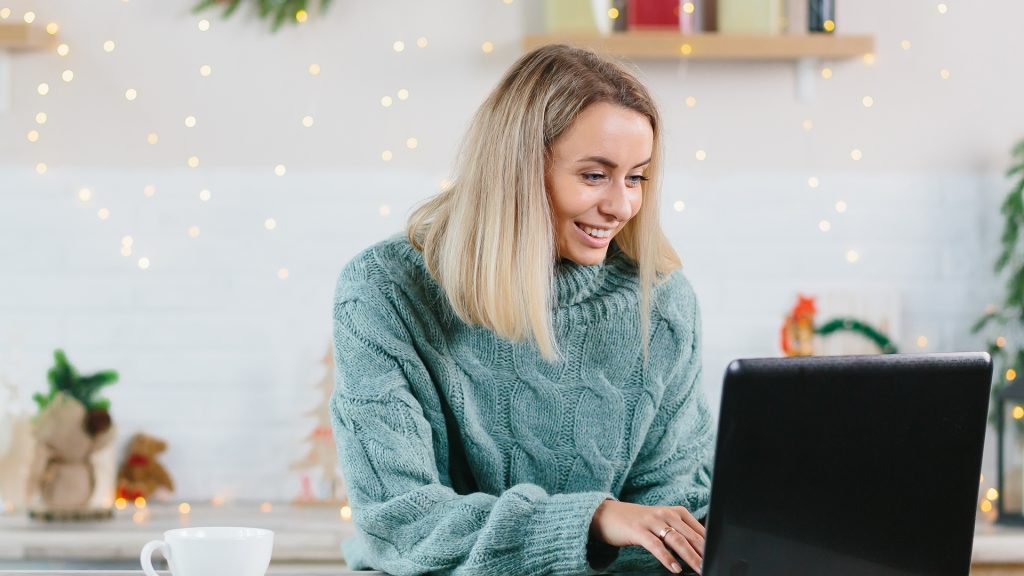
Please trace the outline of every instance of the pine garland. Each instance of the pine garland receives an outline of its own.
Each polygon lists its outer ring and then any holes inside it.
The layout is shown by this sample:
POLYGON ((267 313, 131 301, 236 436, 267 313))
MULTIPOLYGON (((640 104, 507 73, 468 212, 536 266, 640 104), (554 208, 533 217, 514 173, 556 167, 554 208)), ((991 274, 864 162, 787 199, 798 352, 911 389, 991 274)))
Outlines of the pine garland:
POLYGON ((55 364, 48 372, 48 379, 51 387, 47 394, 37 393, 32 397, 39 406, 40 412, 45 409, 58 393, 64 393, 78 400, 88 410, 108 410, 111 402, 105 398, 96 398, 97 392, 102 388, 116 382, 119 376, 117 372, 112 370, 101 371, 89 376, 81 376, 75 368, 69 362, 63 350, 59 349, 54 351, 55 364))
MULTIPOLYGON (((1007 178, 1018 177, 1002 203, 1001 212, 1005 218, 1001 241, 1002 250, 994 266, 995 274, 1006 276, 1006 294, 1001 307, 991 306, 972 328, 972 333, 977 334, 994 323, 999 329, 997 337, 989 340, 986 345, 995 365, 989 419, 994 426, 1002 416, 998 411, 998 396, 1012 381, 1006 378, 1008 369, 1024 376, 1024 245, 1021 241, 1021 231, 1024 226, 1024 139, 1012 149, 1013 162, 1006 174, 1007 178)), ((1024 421, 1017 421, 1019 431, 1024 435, 1024 421)))
MULTIPOLYGON (((271 31, 276 32, 286 21, 295 24, 304 21, 299 15, 309 13, 308 6, 317 0, 243 0, 204 0, 200 0, 193 8, 193 13, 199 13, 218 6, 225 6, 221 17, 228 18, 244 3, 254 5, 257 10, 258 17, 263 20, 269 20, 271 24, 271 31)), ((326 12, 332 0, 318 0, 318 12, 322 13, 326 12)))
POLYGON ((815 333, 825 336, 838 331, 848 331, 860 334, 866 337, 876 344, 883 354, 896 354, 898 350, 888 337, 867 323, 851 318, 836 318, 819 327, 814 328, 815 333))

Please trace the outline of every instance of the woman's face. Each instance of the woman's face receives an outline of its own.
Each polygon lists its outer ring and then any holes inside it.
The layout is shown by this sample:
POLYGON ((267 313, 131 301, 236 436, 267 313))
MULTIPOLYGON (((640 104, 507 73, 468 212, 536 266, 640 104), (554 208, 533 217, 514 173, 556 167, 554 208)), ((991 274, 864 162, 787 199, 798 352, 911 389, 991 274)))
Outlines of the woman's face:
POLYGON ((653 144, 653 129, 647 117, 635 111, 607 103, 596 103, 585 108, 575 121, 551 146, 551 160, 546 170, 545 181, 552 209, 558 255, 583 265, 598 264, 604 260, 611 240, 639 210, 643 201, 641 184, 645 179, 643 173, 651 159, 653 144))

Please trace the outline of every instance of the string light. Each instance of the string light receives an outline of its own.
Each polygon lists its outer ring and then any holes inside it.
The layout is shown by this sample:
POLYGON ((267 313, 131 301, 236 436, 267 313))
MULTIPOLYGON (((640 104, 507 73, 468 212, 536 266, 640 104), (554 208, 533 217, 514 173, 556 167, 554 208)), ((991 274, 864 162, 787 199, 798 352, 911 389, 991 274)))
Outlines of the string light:
POLYGON ((132 236, 128 235, 127 235, 122 238, 122 246, 130 247, 133 245, 134 241, 132 236))
POLYGON ((120 497, 116 499, 114 504, 115 508, 119 510, 123 510, 127 507, 127 503, 126 499, 120 497))
POLYGON ((819 223, 819 227, 820 231, 824 232, 828 232, 831 228, 831 223, 827 220, 821 220, 819 223))
POLYGON ((406 144, 407 148, 412 149, 416 149, 418 145, 418 141, 415 137, 411 137, 406 140, 406 144))
POLYGON ((226 500, 224 496, 220 495, 216 495, 211 499, 211 503, 214 507, 218 507, 224 504, 226 500))
POLYGON ((307 128, 311 128, 314 124, 314 120, 312 116, 307 115, 302 118, 302 125, 307 128))
POLYGON ((319 64, 314 63, 309 65, 308 70, 309 74, 313 76, 317 76, 321 73, 321 68, 319 64))
MULTIPOLYGON (((138 267, 143 270, 147 270, 150 266, 150 261, 147 257, 143 257, 138 260, 138 267)), ((143 499, 142 507, 145 507, 145 502, 143 499)), ((138 507, 138 502, 136 502, 136 506, 138 507)))
POLYGON ((695 11, 695 5, 691 2, 684 2, 682 6, 684 14, 693 14, 695 11))
POLYGON ((844 200, 840 200, 836 202, 835 207, 836 212, 840 213, 844 213, 847 209, 847 204, 844 200))
POLYGON ((35 167, 35 171, 40 175, 45 174, 47 170, 47 166, 45 163, 41 162, 37 163, 35 167))
POLYGON ((129 101, 134 101, 137 97, 137 92, 135 89, 129 88, 124 92, 125 98, 129 101))
POLYGON ((104 42, 103 46, 103 50, 108 53, 110 53, 114 51, 116 47, 116 45, 112 40, 108 40, 104 42))
POLYGON ((803 121, 802 126, 804 130, 809 132, 813 129, 814 125, 813 121, 809 119, 807 119, 803 121))
POLYGON ((926 336, 922 335, 917 337, 916 342, 917 346, 920 348, 926 348, 928 345, 928 339, 926 336))
POLYGON ((64 82, 69 83, 73 80, 74 74, 72 70, 68 69, 63 71, 61 77, 64 82))
POLYGON ((49 22, 45 28, 46 32, 50 35, 56 35, 59 30, 59 25, 53 22, 49 22))
POLYGON ((1024 407, 1020 406, 1015 406, 1012 411, 1012 415, 1014 419, 1019 420, 1024 419, 1024 407))
POLYGON ((187 116, 184 120, 184 125, 188 128, 192 128, 196 126, 197 121, 195 117, 190 115, 191 116, 187 116))
POLYGON ((30 130, 27 134, 26 136, 28 141, 33 143, 38 141, 39 139, 39 132, 35 130, 30 130))
POLYGON ((275 166, 274 171, 275 175, 280 176, 284 176, 286 172, 286 168, 284 164, 279 164, 275 166))
POLYGON ((1012 368, 1006 370, 1005 377, 1007 381, 1011 381, 1015 380, 1017 375, 1016 371, 1012 368))
POLYGON ((36 123, 41 125, 45 124, 48 118, 47 114, 44 112, 38 112, 35 118, 36 123))
POLYGON ((901 48, 906 51, 911 49, 911 42, 905 39, 900 42, 900 44, 901 48))
POLYGON ((704 161, 706 158, 706 152, 703 150, 697 150, 695 154, 695 158, 699 161, 704 161))
POLYGON ((209 30, 210 26, 210 22, 206 19, 202 19, 197 23, 197 27, 199 31, 204 32, 209 30))
POLYGON ((692 108, 696 106, 697 102, 696 98, 693 96, 688 96, 685 100, 685 104, 688 108, 692 108))
POLYGON ((613 7, 613 8, 608 9, 607 13, 609 18, 613 20, 617 19, 620 15, 620 13, 618 9, 613 7))
POLYGON ((834 21, 832 20, 825 20, 823 24, 823 27, 826 32, 832 32, 834 31, 836 26, 834 21))
POLYGON ((197 238, 200 234, 200 230, 198 226, 191 226, 188 230, 188 235, 192 238, 197 238))
POLYGON ((1001 336, 1000 336, 996 338, 995 342, 997 346, 997 347, 1002 348, 1006 345, 1006 341, 1005 337, 1001 336))
POLYGON ((178 510, 180 514, 185 515, 189 514, 191 510, 191 507, 189 503, 184 502, 178 505, 178 510))
POLYGON ((424 48, 428 46, 428 39, 425 37, 419 37, 416 42, 418 47, 420 48, 424 48))
POLYGON ((350 520, 352 516, 352 512, 351 507, 347 506, 340 507, 340 517, 344 520, 350 520))
POLYGON ((870 66, 875 64, 875 60, 876 58, 874 53, 865 53, 863 56, 863 61, 865 65, 870 66))
POLYGON ((130 257, 132 254, 132 248, 129 246, 122 246, 121 251, 122 256, 126 257, 130 257))
POLYGON ((409 91, 406 89, 402 88, 397 91, 397 95, 400 100, 404 101, 408 99, 409 97, 409 91))
POLYGON ((189 167, 194 169, 198 167, 200 163, 199 158, 196 156, 192 156, 187 159, 187 164, 189 167))
POLYGON ((939 13, 940 14, 945 15, 948 11, 948 7, 945 3, 941 3, 937 5, 937 9, 939 13))
POLYGON ((202 77, 209 77, 212 73, 212 66, 203 64, 200 68, 199 72, 202 77))
POLYGON ((97 215, 100 220, 106 220, 109 218, 110 214, 109 209, 105 208, 102 208, 98 210, 97 215))
POLYGON ((815 189, 819 187, 819 179, 813 176, 808 179, 808 186, 813 189, 815 189))
POLYGON ((2 8, 0 8, 0 19, 5 20, 9 18, 11 13, 11 9, 6 7, 2 8))
POLYGON ((824 79, 828 79, 832 78, 833 73, 831 68, 826 67, 821 70, 821 75, 824 79))
POLYGON ((481 48, 484 53, 489 53, 493 52, 494 47, 493 43, 489 41, 486 41, 482 43, 481 48))
POLYGON ((133 522, 139 524, 143 523, 145 521, 146 515, 143 511, 136 511, 132 517, 133 522))
POLYGON ((210 189, 204 189, 200 191, 199 196, 200 200, 204 202, 208 202, 212 196, 210 189))
POLYGON ((940 70, 940 75, 941 79, 946 80, 950 79, 950 71, 947 69, 944 69, 940 70))
POLYGON ((36 16, 34 12, 29 11, 24 14, 23 18, 24 22, 28 24, 32 24, 35 20, 36 16))
POLYGON ((405 46, 404 42, 400 41, 395 41, 392 46, 394 51, 397 53, 404 51, 405 47, 405 46))
POLYGON ((143 190, 144 195, 147 197, 151 197, 155 194, 156 190, 155 186, 153 185, 146 185, 143 190))
POLYGON ((386 108, 390 107, 392 105, 393 101, 391 97, 389 96, 383 96, 381 99, 381 105, 386 108))
POLYGON ((260 511, 264 513, 268 513, 272 511, 272 504, 269 502, 263 502, 260 506, 260 511))
POLYGON ((870 96, 865 96, 862 100, 863 105, 867 108, 869 108, 873 106, 874 102, 873 98, 870 96))
POLYGON ((999 494, 997 488, 989 488, 986 493, 986 498, 989 500, 994 501, 999 498, 999 494))
POLYGON ((152 145, 154 145, 158 143, 159 137, 157 133, 153 132, 147 135, 147 142, 152 145))
POLYGON ((851 151, 851 158, 856 161, 857 161, 861 160, 863 155, 861 150, 859 149, 855 149, 851 151))
POLYGON ((689 55, 692 54, 693 50, 692 45, 688 43, 685 43, 680 46, 680 50, 681 54, 685 55, 689 55))
POLYGON ((49 86, 48 84, 44 82, 45 83, 40 83, 37 87, 37 93, 42 96, 44 96, 48 94, 49 90, 49 86))
POLYGON ((378 210, 379 215, 383 217, 386 217, 390 215, 391 210, 389 206, 385 204, 386 205, 381 205, 378 210))
POLYGON ((859 259, 859 255, 857 251, 853 250, 848 250, 846 254, 846 258, 849 263, 856 263, 859 259))
POLYGON ((304 10, 301 9, 295 12, 295 20, 299 23, 305 23, 308 19, 308 13, 304 10))
POLYGON ((381 155, 382 159, 386 162, 388 162, 392 160, 393 156, 392 152, 389 150, 384 150, 381 155))
POLYGON ((986 499, 981 502, 980 507, 981 511, 986 513, 991 511, 993 507, 992 502, 986 499))
POLYGON ((673 207, 677 212, 683 212, 685 209, 685 203, 681 200, 677 200, 679 201, 674 202, 673 207))
POLYGON ((289 277, 289 270, 286 268, 280 268, 277 272, 278 279, 285 280, 289 277))
POLYGON ((69 54, 70 50, 69 46, 65 43, 60 43, 56 49, 56 53, 60 56, 66 56, 69 54))
POLYGON ((92 191, 86 187, 82 187, 78 192, 78 199, 82 202, 87 202, 91 199, 92 195, 92 191))
POLYGON ((267 218, 264 223, 264 227, 268 230, 274 230, 276 227, 276 220, 273 218, 267 218))

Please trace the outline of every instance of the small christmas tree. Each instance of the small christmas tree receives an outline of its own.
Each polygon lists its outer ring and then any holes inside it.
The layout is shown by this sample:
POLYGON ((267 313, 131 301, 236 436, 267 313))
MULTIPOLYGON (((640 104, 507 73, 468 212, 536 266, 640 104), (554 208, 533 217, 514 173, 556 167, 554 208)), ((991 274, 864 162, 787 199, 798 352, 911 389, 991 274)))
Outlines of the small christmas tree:
MULTIPOLYGON (((992 390, 993 400, 1011 382, 1024 372, 1024 245, 1021 241, 1021 234, 1024 229, 1024 139, 1013 148, 1013 163, 1007 173, 1008 178, 1018 177, 1002 204, 1001 211, 1005 218, 1002 236, 1002 250, 995 264, 996 275, 1006 275, 1006 292, 1002 306, 990 305, 971 330, 976 334, 994 323, 998 328, 997 334, 986 343, 994 362, 994 372, 992 390)), ((994 426, 1000 416, 997 412, 998 402, 991 402, 990 421, 994 426)), ((1018 420, 1018 424, 1024 432, 1024 420, 1018 420)))
POLYGON ((291 470, 318 470, 319 489, 313 490, 312 479, 309 474, 304 474, 302 478, 303 485, 302 492, 293 502, 304 504, 345 505, 346 501, 343 478, 339 472, 337 453, 329 418, 328 406, 333 390, 334 362, 330 346, 322 362, 326 368, 325 375, 317 382, 317 387, 320 391, 320 401, 307 415, 316 417, 316 425, 306 439, 310 446, 307 455, 302 459, 292 464, 291 470))

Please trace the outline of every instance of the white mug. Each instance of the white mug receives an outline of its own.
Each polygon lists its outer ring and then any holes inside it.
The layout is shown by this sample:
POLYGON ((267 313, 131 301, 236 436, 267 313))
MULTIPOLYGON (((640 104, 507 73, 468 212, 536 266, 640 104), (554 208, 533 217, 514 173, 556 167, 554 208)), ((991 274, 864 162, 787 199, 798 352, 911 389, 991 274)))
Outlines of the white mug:
POLYGON ((159 549, 167 560, 173 576, 264 576, 270 562, 273 546, 273 532, 265 529, 237 527, 194 527, 165 531, 163 540, 152 540, 143 547, 140 557, 142 568, 147 576, 158 576, 152 565, 151 557, 153 552, 159 549))

